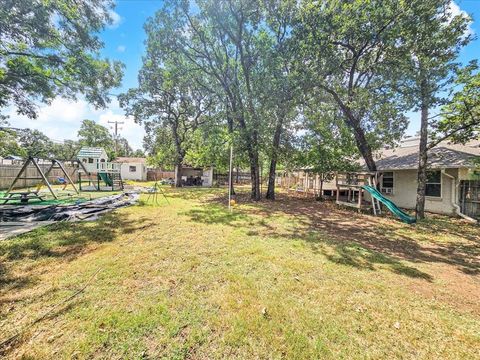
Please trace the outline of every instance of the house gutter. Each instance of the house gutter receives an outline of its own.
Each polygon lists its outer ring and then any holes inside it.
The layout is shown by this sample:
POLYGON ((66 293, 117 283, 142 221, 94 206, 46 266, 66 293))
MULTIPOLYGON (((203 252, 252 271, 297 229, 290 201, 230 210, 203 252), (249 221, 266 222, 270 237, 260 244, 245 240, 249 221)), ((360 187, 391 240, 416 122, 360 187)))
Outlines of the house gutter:
POLYGON ((468 221, 473 223, 477 223, 478 221, 462 213, 460 207, 457 203, 456 201, 458 190, 459 182, 457 185, 457 179, 453 176, 447 173, 446 173, 445 169, 442 169, 442 174, 448 177, 452 180, 451 199, 451 204, 455 209, 456 214, 468 221))

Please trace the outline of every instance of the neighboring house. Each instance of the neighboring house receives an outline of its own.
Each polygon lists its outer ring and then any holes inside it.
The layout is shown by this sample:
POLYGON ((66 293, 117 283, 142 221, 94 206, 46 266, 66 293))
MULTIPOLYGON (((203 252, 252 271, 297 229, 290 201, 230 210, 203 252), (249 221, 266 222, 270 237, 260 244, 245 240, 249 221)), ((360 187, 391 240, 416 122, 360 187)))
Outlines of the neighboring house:
POLYGON ((22 157, 14 155, 9 155, 2 158, 0 158, 1 164, 6 165, 18 165, 23 163, 24 161, 24 159, 22 157))
POLYGON ((102 148, 98 147, 82 147, 78 153, 77 158, 81 161, 88 172, 98 172, 110 170, 111 169, 107 169, 108 165, 106 164, 112 164, 107 162, 108 158, 106 151, 102 148))
POLYGON ((23 160, 23 158, 19 156, 13 155, 9 155, 3 158, 6 160, 11 160, 18 161, 22 162, 23 160))
MULTIPOLYGON (((464 145, 452 144, 444 141, 429 151, 428 172, 428 178, 426 188, 426 202, 425 207, 427 211, 445 214, 463 214, 480 220, 480 169, 476 167, 475 162, 480 156, 480 141, 474 141, 464 145)), ((383 150, 377 154, 376 159, 377 168, 381 175, 381 191, 399 206, 405 208, 414 209, 416 202, 419 137, 405 139, 397 148, 383 150)))
POLYGON ((147 171, 146 158, 134 157, 120 157, 116 159, 115 158, 114 163, 120 164, 120 170, 122 179, 127 180, 136 180, 143 181, 147 180, 147 171))
MULTIPOLYGON (((443 214, 465 216, 480 220, 480 169, 474 162, 480 160, 480 141, 474 141, 464 145, 452 144, 444 141, 429 151, 428 174, 428 180, 426 186, 426 200, 425 207, 426 211, 443 214)), ((375 156, 382 193, 389 198, 400 207, 408 209, 414 209, 416 204, 419 137, 412 137, 402 141, 398 147, 377 152, 375 156)), ((287 174, 283 172, 278 175, 277 184, 295 191, 303 192, 318 195, 320 187, 320 176, 306 169, 287 174)), ((335 197, 337 189, 335 179, 323 183, 321 195, 335 197)), ((370 200, 369 194, 365 194, 365 200, 370 200)))

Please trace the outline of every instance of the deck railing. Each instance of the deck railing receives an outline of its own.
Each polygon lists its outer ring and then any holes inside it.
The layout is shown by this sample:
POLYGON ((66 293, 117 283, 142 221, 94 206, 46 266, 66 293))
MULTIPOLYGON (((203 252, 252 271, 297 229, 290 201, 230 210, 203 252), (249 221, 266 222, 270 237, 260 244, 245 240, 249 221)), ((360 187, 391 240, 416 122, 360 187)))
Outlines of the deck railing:
POLYGON ((85 163, 84 161, 83 166, 87 172, 95 173, 96 172, 107 172, 111 173, 116 172, 120 172, 120 168, 121 164, 119 163, 106 162, 90 163, 85 163))
POLYGON ((97 168, 98 172, 120 172, 120 168, 121 164, 120 163, 104 162, 100 162, 98 163, 97 164, 97 168))

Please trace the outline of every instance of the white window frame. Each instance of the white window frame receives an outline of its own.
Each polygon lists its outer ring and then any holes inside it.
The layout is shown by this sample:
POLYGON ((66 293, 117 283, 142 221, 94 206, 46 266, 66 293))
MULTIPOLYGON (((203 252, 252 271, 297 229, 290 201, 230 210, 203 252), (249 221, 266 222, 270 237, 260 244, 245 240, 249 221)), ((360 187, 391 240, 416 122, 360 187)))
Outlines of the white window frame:
POLYGON ((136 173, 137 171, 137 166, 135 165, 129 165, 129 172, 132 173, 136 173), (132 168, 134 168, 133 172, 132 169, 132 168))
POLYGON ((383 190, 386 189, 388 188, 383 186, 383 184, 385 173, 391 173, 392 175, 392 187, 388 187, 389 188, 388 189, 392 189, 391 193, 387 194, 388 195, 393 195, 395 192, 395 187, 396 179, 395 172, 393 171, 384 171, 383 173, 382 171, 382 176, 381 189, 382 193, 386 194, 387 193, 383 190))
POLYGON ((425 196, 426 198, 439 200, 443 198, 443 180, 442 171, 440 170, 429 170, 431 171, 427 171, 427 180, 425 186, 425 196), (435 184, 440 185, 440 195, 438 196, 431 195, 427 195, 427 188, 428 184, 435 184), (440 181, 441 182, 437 183, 428 182, 428 172, 439 172, 440 176, 440 181))

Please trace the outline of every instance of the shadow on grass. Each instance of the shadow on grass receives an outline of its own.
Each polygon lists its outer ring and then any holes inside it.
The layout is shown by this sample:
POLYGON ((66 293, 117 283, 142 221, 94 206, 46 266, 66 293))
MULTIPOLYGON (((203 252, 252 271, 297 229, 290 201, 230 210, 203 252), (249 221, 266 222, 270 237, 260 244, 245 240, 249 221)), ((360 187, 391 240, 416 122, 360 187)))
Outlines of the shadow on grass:
POLYGON ((86 251, 87 245, 98 244, 114 241, 119 234, 131 234, 147 225, 148 218, 134 219, 128 219, 124 213, 117 212, 107 214, 96 221, 90 222, 61 222, 39 228, 31 232, 12 238, 0 241, 0 293, 8 290, 19 289, 33 283, 35 281, 33 276, 13 276, 9 271, 9 267, 20 261, 28 259, 55 258, 63 258, 68 261, 73 260, 86 251))
MULTIPOLYGON (((397 257, 376 250, 370 249, 366 246, 351 239, 334 238, 331 234, 323 231, 314 231, 310 230, 307 234, 299 230, 296 235, 287 234, 287 238, 300 239, 307 242, 310 246, 313 252, 318 253, 324 256, 330 261, 337 264, 353 267, 362 270, 369 270, 374 271, 380 268, 384 268, 394 273, 412 278, 422 279, 431 282, 434 278, 429 274, 404 263, 397 257)), ((278 238, 275 234, 273 237, 278 238)))
POLYGON ((213 196, 213 197, 217 198, 222 195, 225 191, 224 189, 220 188, 196 187, 192 187, 174 188, 170 187, 165 189, 165 194, 170 198, 188 200, 201 200, 207 197, 213 196))
POLYGON ((237 193, 237 202, 248 205, 234 211, 235 215, 222 214, 221 208, 225 210, 226 196, 224 191, 208 197, 203 209, 190 214, 193 221, 208 223, 233 223, 245 226, 247 235, 286 239, 300 239, 308 243, 314 251, 323 253, 331 261, 363 269, 375 269, 375 265, 387 267, 393 272, 414 278, 421 278, 429 281, 434 280, 432 276, 402 262, 404 260, 415 263, 442 263, 452 265, 466 274, 475 275, 480 273, 480 227, 445 217, 437 216, 413 226, 396 221, 359 214, 348 209, 341 209, 332 203, 315 201, 311 198, 290 197, 285 194, 279 194, 274 202, 266 200, 255 202, 250 201, 246 192, 237 193), (275 216, 284 216, 292 223, 280 230, 270 225, 275 216), (451 241, 445 242, 435 241, 438 234, 451 235, 451 241))
POLYGON ((234 226, 238 221, 244 221, 249 218, 246 214, 235 211, 230 212, 226 206, 219 205, 215 204, 209 204, 201 208, 195 208, 185 212, 178 214, 181 215, 188 216, 192 221, 199 222, 207 224, 217 224, 230 225, 234 226))

